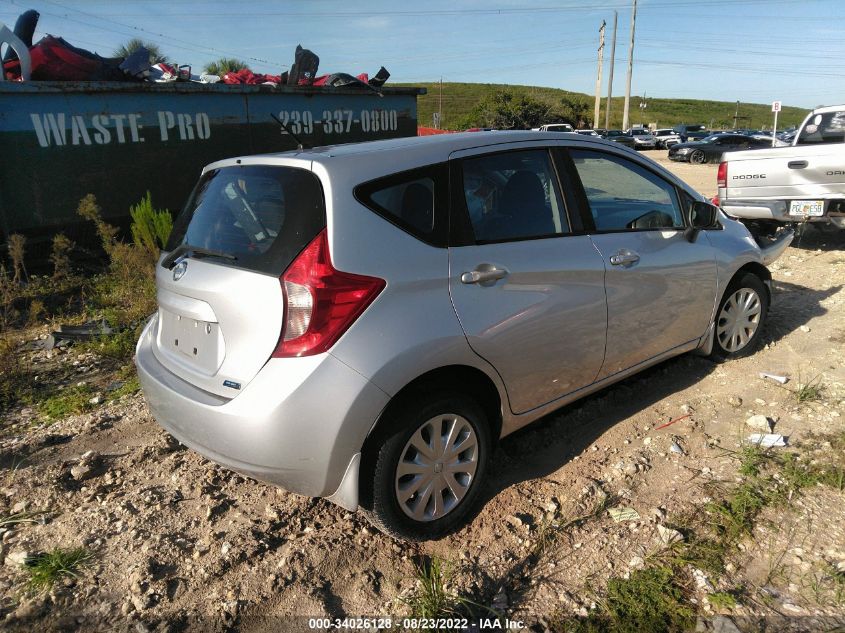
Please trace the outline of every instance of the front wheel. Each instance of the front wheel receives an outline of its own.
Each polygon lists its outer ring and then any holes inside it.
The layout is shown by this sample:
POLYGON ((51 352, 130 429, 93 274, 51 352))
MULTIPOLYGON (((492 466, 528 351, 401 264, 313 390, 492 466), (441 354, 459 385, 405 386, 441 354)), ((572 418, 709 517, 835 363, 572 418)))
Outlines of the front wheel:
POLYGON ((489 462, 492 445, 488 422, 483 411, 475 401, 460 395, 440 394, 433 397, 422 395, 407 401, 392 419, 385 420, 383 426, 365 455, 362 474, 361 506, 368 519, 379 529, 397 538, 414 541, 436 539, 460 527, 474 506, 489 462))
POLYGON ((716 319, 712 356, 716 361, 747 356, 753 353, 759 345, 764 324, 768 313, 768 295, 764 284, 758 276, 750 273, 746 273, 731 282, 720 304, 716 319))
POLYGON ((694 150, 690 155, 690 163, 695 164, 702 164, 706 163, 706 157, 705 153, 701 150, 694 150))

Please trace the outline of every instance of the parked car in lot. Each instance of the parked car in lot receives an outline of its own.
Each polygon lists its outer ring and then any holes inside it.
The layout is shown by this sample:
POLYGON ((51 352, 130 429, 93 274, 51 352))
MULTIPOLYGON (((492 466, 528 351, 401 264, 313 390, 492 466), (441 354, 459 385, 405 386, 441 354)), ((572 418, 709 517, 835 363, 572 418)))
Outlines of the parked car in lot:
POLYGON ((352 511, 360 507, 378 528, 404 539, 431 539, 458 528, 470 516, 489 471, 495 444, 502 437, 572 401, 670 357, 695 350, 719 359, 747 356, 756 348, 768 313, 771 283, 766 266, 789 242, 761 250, 744 229, 659 165, 617 144, 590 138, 524 131, 464 133, 382 141, 228 159, 208 165, 178 219, 156 271, 159 310, 144 327, 135 352, 139 377, 153 416, 179 440, 222 465, 304 495, 322 496, 352 511))
POLYGON ((567 123, 555 123, 551 124, 546 124, 541 126, 537 128, 532 128, 533 131, 539 131, 562 132, 573 132, 574 130, 573 126, 567 123))
POLYGON ((698 141, 676 144, 669 149, 668 158, 675 161, 685 161, 695 164, 701 164, 714 161, 720 161, 726 152, 742 150, 761 149, 771 146, 771 140, 764 140, 744 135, 728 134, 715 134, 698 141))
POLYGON ((634 138, 629 134, 626 133, 622 130, 615 130, 611 129, 606 131, 602 138, 624 145, 631 148, 634 148, 635 144, 634 138))
POLYGON ((673 145, 681 142, 680 137, 672 128, 664 128, 655 130, 654 135, 657 147, 667 149, 673 145))
POLYGON ((578 129, 580 130, 575 130, 576 133, 582 135, 586 136, 599 137, 600 135, 598 132, 592 129, 578 129))
POLYGON ((633 128, 626 131, 634 140, 634 148, 638 150, 654 149, 656 146, 656 142, 655 138, 648 129, 642 128, 633 128))
POLYGON ((704 138, 711 134, 707 130, 705 125, 697 124, 693 125, 685 124, 680 124, 673 127, 673 129, 679 136, 681 142, 685 143, 691 140, 698 140, 704 138))

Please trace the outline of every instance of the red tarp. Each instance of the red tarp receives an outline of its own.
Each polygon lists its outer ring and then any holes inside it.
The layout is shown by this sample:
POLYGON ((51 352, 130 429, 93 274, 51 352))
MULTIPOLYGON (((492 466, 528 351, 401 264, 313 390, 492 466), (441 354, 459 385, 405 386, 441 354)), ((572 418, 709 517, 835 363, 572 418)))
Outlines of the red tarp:
POLYGON ((418 126, 418 136, 425 136, 441 134, 445 134, 454 133, 454 131, 427 127, 418 126))

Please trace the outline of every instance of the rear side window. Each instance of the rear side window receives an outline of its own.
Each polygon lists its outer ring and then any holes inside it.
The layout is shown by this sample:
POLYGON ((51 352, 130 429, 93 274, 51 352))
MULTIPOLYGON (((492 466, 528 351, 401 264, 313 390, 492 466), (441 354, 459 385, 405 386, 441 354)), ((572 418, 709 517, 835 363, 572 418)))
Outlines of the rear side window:
POLYGON ((448 179, 445 165, 437 165, 402 172, 363 184, 355 188, 355 197, 363 204, 384 218, 420 240, 435 246, 445 246, 446 227, 447 197, 446 189, 448 179))
POLYGON ((841 143, 845 142, 845 111, 835 111, 821 114, 817 114, 808 120, 806 126, 802 129, 797 142, 798 145, 825 143, 841 143))
POLYGON ((184 244, 222 252, 237 257, 229 265, 275 275, 281 274, 299 253, 327 224, 322 186, 316 175, 307 170, 288 167, 251 165, 226 167, 208 172, 202 177, 175 223, 167 247, 170 251, 184 244))

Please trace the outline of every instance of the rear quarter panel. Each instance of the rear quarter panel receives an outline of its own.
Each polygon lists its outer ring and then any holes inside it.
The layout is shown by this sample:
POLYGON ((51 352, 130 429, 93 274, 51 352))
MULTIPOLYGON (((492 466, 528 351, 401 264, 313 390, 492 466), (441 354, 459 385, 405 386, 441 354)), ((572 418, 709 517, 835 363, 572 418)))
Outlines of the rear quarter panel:
POLYGON ((481 370, 495 383, 506 412, 508 400, 502 383, 495 369, 471 350, 460 326, 449 293, 449 270, 448 249, 428 245, 393 225, 354 199, 352 192, 357 184, 385 174, 384 170, 331 170, 331 176, 324 166, 315 163, 315 170, 323 180, 327 198, 329 240, 333 263, 336 269, 383 278, 387 283, 385 289, 332 348, 331 353, 392 396, 427 371, 450 365, 465 365, 481 370))

